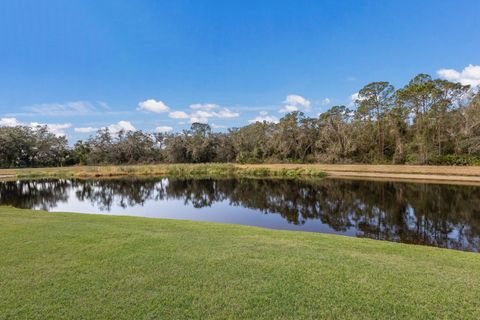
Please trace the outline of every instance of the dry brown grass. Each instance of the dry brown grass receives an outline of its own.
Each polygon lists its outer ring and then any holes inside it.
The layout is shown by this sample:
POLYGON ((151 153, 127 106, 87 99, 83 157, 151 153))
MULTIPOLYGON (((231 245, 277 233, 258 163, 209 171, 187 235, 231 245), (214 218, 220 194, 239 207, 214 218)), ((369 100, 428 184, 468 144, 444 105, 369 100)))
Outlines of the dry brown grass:
POLYGON ((476 184, 480 184, 480 167, 470 166, 431 166, 409 165, 378 165, 356 164, 259 164, 257 165, 242 165, 252 168, 257 168, 268 167, 272 168, 279 167, 291 169, 298 168, 309 168, 319 170, 325 172, 331 177, 342 178, 381 179, 432 182, 447 183, 476 184))
POLYGON ((8 169, 0 169, 0 178, 12 178, 21 177, 25 178, 44 177, 100 177, 134 175, 145 176, 166 175, 178 169, 191 172, 195 174, 199 172, 207 175, 213 172, 217 173, 223 170, 231 170, 237 172, 263 173, 267 170, 275 172, 293 170, 300 172, 324 172, 333 177, 346 178, 379 179, 404 180, 427 181, 458 183, 480 183, 480 167, 464 166, 430 166, 396 165, 332 164, 249 164, 245 165, 237 164, 203 164, 198 165, 192 164, 176 165, 161 164, 155 165, 107 166, 80 166, 57 168, 8 169))
POLYGON ((254 168, 262 168, 260 167, 274 168, 278 167, 285 168, 313 168, 327 172, 345 172, 368 173, 377 173, 402 174, 443 175, 474 176, 480 177, 480 166, 431 166, 409 165, 378 165, 356 164, 257 164, 253 165, 236 165, 239 166, 244 166, 254 168))

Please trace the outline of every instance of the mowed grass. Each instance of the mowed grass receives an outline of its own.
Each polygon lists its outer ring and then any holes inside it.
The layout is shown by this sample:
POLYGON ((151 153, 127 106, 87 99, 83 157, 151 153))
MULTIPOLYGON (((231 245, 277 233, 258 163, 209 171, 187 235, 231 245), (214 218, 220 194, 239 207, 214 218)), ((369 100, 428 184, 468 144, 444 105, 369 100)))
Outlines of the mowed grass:
POLYGON ((344 319, 480 319, 480 258, 479 254, 347 237, 301 232, 277 231, 252 227, 196 222, 111 216, 51 213, 0 207, 0 319, 168 319, 317 319, 321 318, 344 319))

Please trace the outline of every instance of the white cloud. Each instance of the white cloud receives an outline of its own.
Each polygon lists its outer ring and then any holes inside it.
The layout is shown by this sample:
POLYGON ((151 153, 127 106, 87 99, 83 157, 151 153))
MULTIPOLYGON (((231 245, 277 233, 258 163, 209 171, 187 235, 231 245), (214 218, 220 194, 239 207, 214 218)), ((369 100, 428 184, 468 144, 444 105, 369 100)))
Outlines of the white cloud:
POLYGON ((288 113, 292 112, 297 111, 299 110, 297 106, 291 105, 285 105, 278 111, 281 113, 288 113))
POLYGON ((208 103, 204 104, 196 103, 198 104, 193 104, 189 106, 191 109, 196 110, 206 110, 206 111, 215 109, 219 107, 217 104, 208 103))
POLYGON ((123 130, 124 131, 136 131, 136 129, 132 124, 130 121, 127 121, 123 120, 118 122, 101 128, 87 127, 80 127, 74 128, 74 131, 80 133, 90 133, 95 132, 101 129, 107 129, 111 132, 109 133, 115 134, 123 130))
POLYGON ((470 64, 461 71, 458 71, 454 69, 441 69, 436 72, 440 78, 448 80, 454 82, 458 82, 464 85, 470 85, 474 87, 480 86, 480 65, 474 65, 470 64))
POLYGON ((350 102, 354 102, 358 100, 359 98, 359 92, 355 92, 357 93, 353 93, 350 97, 349 96, 350 102))
POLYGON ((0 121, 0 126, 12 127, 19 126, 28 126, 32 128, 35 128, 39 126, 46 126, 48 131, 56 135, 57 136, 62 136, 66 135, 64 130, 69 128, 72 126, 70 123, 58 124, 48 124, 35 122, 27 123, 23 123, 19 121, 15 118, 1 118, 0 121))
POLYGON ((208 119, 207 118, 195 117, 191 117, 190 119, 190 123, 204 123, 204 124, 208 123, 208 119))
POLYGON ((361 101, 362 100, 359 96, 359 92, 358 92, 351 94, 348 101, 348 107, 353 107, 357 101, 361 101))
POLYGON ((190 115, 190 123, 208 123, 208 118, 211 117, 211 114, 207 112, 205 112, 199 111, 201 112, 196 112, 190 115))
POLYGON ((121 130, 128 131, 134 131, 137 129, 128 121, 124 121, 122 120, 115 124, 112 124, 107 127, 111 133, 117 133, 121 131, 121 130))
POLYGON ((73 131, 80 133, 90 133, 95 132, 99 130, 99 128, 89 127, 78 127, 73 129, 75 130, 73 131))
POLYGON ((311 106, 311 102, 305 98, 299 95, 295 95, 293 94, 287 96, 284 102, 285 104, 289 104, 299 106, 304 106, 302 107, 308 108, 311 106))
POLYGON ((218 113, 214 113, 214 116, 218 118, 233 118, 238 117, 241 115, 237 112, 234 112, 228 109, 229 108, 224 108, 224 109, 219 111, 218 113))
POLYGON ((227 126, 223 125, 219 125, 212 123, 211 126, 212 128, 217 129, 227 128, 227 126))
POLYGON ((197 122, 202 123, 208 123, 209 119, 214 118, 218 119, 231 118, 235 118, 240 116, 240 113, 233 111, 228 108, 220 108, 218 104, 208 103, 201 104, 200 102, 196 104, 192 104, 188 107, 191 109, 191 112, 179 111, 174 111, 170 112, 168 116, 173 119, 189 119, 189 123, 193 123, 197 122))
POLYGON ((262 111, 258 114, 260 115, 254 118, 255 119, 248 120, 249 123, 264 122, 274 123, 278 123, 279 121, 277 117, 268 115, 268 112, 266 111, 262 111))
POLYGON ((169 126, 160 126, 156 128, 155 131, 159 133, 165 133, 173 131, 173 128, 169 126))
POLYGON ((301 96, 292 94, 293 95, 288 95, 284 101, 285 104, 298 105, 308 107, 311 105, 310 101, 301 96))
POLYGON ((323 105, 327 105, 331 103, 331 101, 328 97, 324 99, 321 101, 322 106, 323 105))
POLYGON ((189 116, 186 112, 180 111, 174 111, 169 113, 169 117, 175 119, 185 119, 189 118, 189 116))
POLYGON ((240 114, 232 111, 227 108, 223 108, 223 109, 217 112, 218 111, 212 111, 198 110, 190 114, 190 122, 192 123, 196 122, 203 123, 208 123, 208 119, 211 118, 216 118, 220 119, 225 118, 234 118, 240 116, 240 114))
POLYGON ((213 117, 215 113, 201 110, 200 110, 198 111, 197 111, 191 114, 191 116, 194 116, 206 118, 213 117))
POLYGON ((142 110, 157 113, 168 112, 170 109, 166 104, 161 101, 157 101, 154 99, 150 99, 143 101, 139 102, 137 110, 142 110))
POLYGON ((1 118, 0 121, 0 126, 9 127, 13 127, 21 125, 21 123, 15 118, 1 118))
POLYGON ((45 124, 34 122, 33 122, 29 124, 31 127, 46 126, 48 130, 49 131, 57 136, 64 136, 66 135, 64 130, 70 128, 72 125, 70 123, 60 124, 45 124))
POLYGON ((303 97, 299 95, 291 94, 292 95, 287 95, 287 96, 283 102, 283 106, 279 111, 279 112, 284 113, 288 112, 299 111, 301 108, 305 111, 309 111, 311 107, 311 102, 303 97))

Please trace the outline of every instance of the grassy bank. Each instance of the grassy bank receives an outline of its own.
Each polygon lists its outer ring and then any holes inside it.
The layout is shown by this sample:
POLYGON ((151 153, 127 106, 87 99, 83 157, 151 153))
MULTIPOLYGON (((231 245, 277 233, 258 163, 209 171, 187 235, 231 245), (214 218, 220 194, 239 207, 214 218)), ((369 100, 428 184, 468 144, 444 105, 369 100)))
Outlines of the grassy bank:
POLYGON ((165 176, 206 177, 236 176, 247 177, 288 177, 292 178, 299 177, 324 177, 326 173, 316 168, 291 168, 274 166, 270 167, 240 166, 232 164, 161 164, 157 165, 140 165, 118 166, 81 166, 53 168, 0 169, 0 177, 9 178, 43 178, 47 177, 68 178, 118 177, 121 176, 165 176))
POLYGON ((0 207, 0 282, 0 318, 44 319, 50 318, 117 319, 251 318, 258 319, 286 318, 385 319, 423 318, 480 319, 480 255, 434 248, 320 234, 269 230, 251 227, 171 220, 72 214, 57 214, 0 207))
POLYGON ((130 176, 161 176, 168 175, 172 176, 203 177, 235 176, 254 177, 323 177, 327 175, 340 178, 380 179, 418 181, 441 183, 451 183, 480 184, 480 167, 456 166, 421 166, 399 165, 357 165, 305 164, 253 164, 249 165, 233 164, 159 164, 154 165, 104 166, 82 166, 55 168, 0 169, 0 179, 11 178, 73 177, 82 178, 130 176))

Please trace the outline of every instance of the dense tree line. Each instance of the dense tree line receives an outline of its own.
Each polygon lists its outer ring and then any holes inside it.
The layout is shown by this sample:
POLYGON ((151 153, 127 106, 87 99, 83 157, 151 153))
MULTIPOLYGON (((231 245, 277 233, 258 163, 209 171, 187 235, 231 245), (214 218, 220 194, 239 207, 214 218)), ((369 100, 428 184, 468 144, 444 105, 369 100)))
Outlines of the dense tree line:
POLYGON ((96 135, 85 141, 78 141, 73 148, 69 148, 66 139, 49 134, 46 127, 32 128, 24 127, 0 128, 0 165, 4 167, 29 166, 56 166, 66 164, 99 164, 168 163, 235 162, 245 163, 264 162, 294 162, 432 164, 480 164, 480 94, 468 86, 439 79, 432 79, 429 75, 419 74, 405 86, 397 90, 387 82, 373 82, 362 88, 352 106, 334 106, 314 119, 299 111, 285 115, 278 123, 258 122, 239 128, 233 128, 224 133, 213 132, 208 124, 194 123, 190 129, 177 133, 159 133, 151 134, 139 131, 113 133, 106 129, 99 130, 96 135))
POLYGON ((69 158, 71 151, 68 147, 68 140, 63 136, 59 137, 49 131, 46 126, 38 126, 33 128, 26 126, 19 126, 15 127, 0 127, 0 167, 24 167, 47 166, 60 166, 73 163, 69 158))

